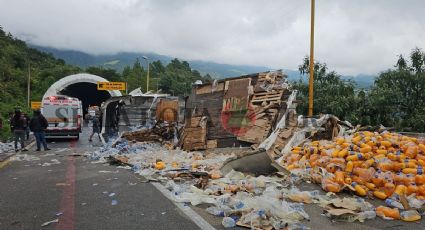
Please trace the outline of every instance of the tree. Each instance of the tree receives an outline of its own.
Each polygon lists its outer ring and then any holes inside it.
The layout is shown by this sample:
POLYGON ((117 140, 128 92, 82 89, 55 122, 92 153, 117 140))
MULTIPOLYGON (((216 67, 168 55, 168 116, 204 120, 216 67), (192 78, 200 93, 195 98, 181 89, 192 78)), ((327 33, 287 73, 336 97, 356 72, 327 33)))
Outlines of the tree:
POLYGON ((109 81, 120 81, 121 77, 119 73, 117 73, 117 71, 113 69, 100 67, 96 66, 92 66, 85 69, 86 72, 92 74, 102 77, 108 80, 109 81))
POLYGON ((199 80, 203 81, 205 83, 210 81, 213 79, 209 75, 203 76, 196 70, 191 70, 189 63, 185 61, 181 61, 177 59, 173 59, 165 68, 165 71, 160 74, 159 86, 163 91, 163 92, 172 94, 177 95, 182 95, 182 96, 190 94, 192 87, 193 83, 199 80))
POLYGON ((402 58, 402 55, 400 55, 396 65, 397 69, 393 70, 389 70, 382 73, 377 78, 369 96, 371 105, 374 109, 374 118, 371 123, 378 124, 382 124, 386 126, 395 126, 398 130, 417 131, 421 132, 425 131, 425 83, 424 60, 424 53, 418 48, 414 48, 410 55, 410 64, 402 58))
MULTIPOLYGON (((355 103, 354 84, 352 81, 346 81, 341 79, 341 76, 334 71, 328 72, 326 63, 315 62, 314 65, 314 102, 313 100, 314 108, 314 114, 325 113, 330 113, 335 115, 342 119, 350 119, 348 120, 356 119, 354 108, 355 103)), ((306 76, 308 81, 309 77, 309 69, 310 65, 308 57, 305 57, 302 64, 299 67, 299 71, 301 75, 299 81, 294 83, 294 88, 299 91, 298 98, 302 100, 302 102, 298 107, 299 112, 302 114, 307 114, 308 110, 308 86, 307 81, 302 78, 306 76)))

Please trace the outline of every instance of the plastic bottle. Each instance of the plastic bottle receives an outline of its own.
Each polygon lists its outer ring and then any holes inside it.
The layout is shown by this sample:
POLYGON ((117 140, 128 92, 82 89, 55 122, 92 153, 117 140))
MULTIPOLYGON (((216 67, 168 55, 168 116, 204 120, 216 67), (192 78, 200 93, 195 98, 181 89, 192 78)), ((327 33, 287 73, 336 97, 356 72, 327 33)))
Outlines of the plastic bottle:
POLYGON ((392 195, 395 189, 395 185, 392 183, 385 183, 384 187, 382 188, 385 193, 387 196, 388 197, 392 195))
POLYGON ((405 174, 415 174, 413 175, 419 174, 419 171, 421 175, 423 171, 421 167, 420 169, 418 168, 405 168, 401 170, 403 171, 402 172, 405 174))
POLYGON ((326 178, 322 179, 322 186, 323 190, 327 191, 328 192, 332 192, 337 193, 341 191, 342 187, 341 185, 335 182, 330 179, 326 178))
POLYGON ((410 222, 415 221, 417 221, 421 219, 421 215, 417 212, 419 211, 413 210, 406 210, 408 211, 404 211, 400 213, 400 218, 404 221, 410 222))
POLYGON ((352 161, 348 161, 350 162, 347 162, 345 170, 347 172, 352 172, 353 170, 354 165, 352 161))
POLYGON ((375 184, 368 182, 364 184, 366 185, 365 186, 370 190, 375 190, 376 188, 375 184))
POLYGON ((409 195, 415 193, 417 193, 418 189, 418 186, 414 183, 412 183, 408 185, 406 189, 406 194, 409 195))
POLYGON ((371 219, 377 218, 376 217, 376 212, 374 211, 366 211, 358 213, 358 219, 360 222, 364 222, 364 220, 371 219))
POLYGON ((340 158, 345 158, 348 154, 348 150, 346 149, 344 149, 340 151, 337 153, 337 156, 340 158))
POLYGON ((245 205, 242 201, 238 201, 234 204, 233 205, 234 209, 239 210, 243 209, 245 206, 245 205))
POLYGON ((395 174, 393 180, 394 178, 394 184, 398 185, 400 184, 404 184, 405 182, 405 175, 402 173, 399 172, 395 174))
POLYGON ((209 207, 205 210, 209 213, 215 216, 225 217, 223 216, 225 215, 224 210, 219 209, 218 207, 212 206, 210 207, 209 207))
POLYGON ((344 172, 340 171, 336 171, 335 174, 335 181, 340 184, 343 184, 344 183, 344 179, 345 177, 344 172))
POLYGON ((389 206, 394 207, 400 209, 404 209, 403 205, 399 202, 393 199, 389 198, 385 200, 385 204, 389 206))
POLYGON ((395 208, 390 208, 382 206, 379 206, 375 209, 376 211, 377 216, 395 219, 400 219, 400 214, 399 209, 395 208))
POLYGON ((416 209, 420 209, 425 204, 425 200, 420 200, 413 196, 410 196, 406 199, 408 199, 409 206, 412 208, 416 209))
POLYGON ((360 196, 364 196, 367 195, 367 190, 363 187, 355 182, 354 181, 351 185, 355 190, 356 194, 360 196))
POLYGON ((392 146, 392 143, 390 141, 386 141, 384 140, 380 142, 380 145, 385 147, 388 148, 392 146))
POLYGON ((364 159, 364 155, 361 153, 356 153, 358 154, 347 156, 346 159, 348 161, 355 161, 364 159))
POLYGON ((425 184, 425 175, 416 175, 415 178, 415 182, 418 186, 419 185, 425 184))
POLYGON ((369 152, 372 151, 372 147, 370 146, 367 146, 360 148, 360 152, 363 153, 369 152))
POLYGON ((407 185, 411 184, 416 182, 416 178, 415 175, 411 174, 407 174, 406 176, 405 174, 404 180, 404 184, 407 185))
POLYGON ((224 217, 222 221, 222 225, 226 228, 228 228, 235 227, 236 225, 236 223, 234 219, 230 217, 224 217))
POLYGON ((370 168, 375 162, 375 160, 373 159, 368 159, 370 160, 366 160, 362 165, 362 168, 370 168))
POLYGON ((377 155, 378 154, 382 154, 387 155, 387 150, 383 149, 380 149, 376 150, 377 155))
POLYGON ((387 198, 387 194, 385 192, 381 191, 377 191, 379 190, 375 191, 374 190, 373 195, 378 198, 383 200, 387 198))
POLYGON ((384 184, 384 180, 380 171, 377 171, 371 179, 372 183, 375 184, 376 187, 380 187, 384 184))

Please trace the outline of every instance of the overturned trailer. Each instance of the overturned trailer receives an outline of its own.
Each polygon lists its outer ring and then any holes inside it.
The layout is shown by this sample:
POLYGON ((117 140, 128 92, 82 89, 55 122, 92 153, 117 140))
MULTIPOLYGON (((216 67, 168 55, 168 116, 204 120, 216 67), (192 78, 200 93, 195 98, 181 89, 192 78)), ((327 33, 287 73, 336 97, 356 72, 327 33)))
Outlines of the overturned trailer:
POLYGON ((287 80, 287 76, 283 74, 281 70, 253 74, 219 80, 209 83, 194 86, 191 95, 187 98, 185 108, 185 124, 181 132, 179 145, 185 150, 199 150, 211 148, 250 146, 254 144, 260 144, 264 139, 268 137, 276 125, 278 119, 283 116, 288 109, 287 103, 292 91, 289 86, 287 80))
POLYGON ((194 85, 191 93, 184 101, 166 94, 149 94, 131 95, 112 98, 105 102, 102 108, 104 116, 102 133, 104 137, 113 136, 136 127, 152 128, 159 121, 175 122, 182 124, 179 130, 177 146, 187 151, 229 147, 258 147, 275 129, 282 117, 285 116, 291 125, 296 125, 295 98, 295 92, 290 87, 287 81, 287 76, 280 70, 247 75, 219 80, 210 83, 194 85))

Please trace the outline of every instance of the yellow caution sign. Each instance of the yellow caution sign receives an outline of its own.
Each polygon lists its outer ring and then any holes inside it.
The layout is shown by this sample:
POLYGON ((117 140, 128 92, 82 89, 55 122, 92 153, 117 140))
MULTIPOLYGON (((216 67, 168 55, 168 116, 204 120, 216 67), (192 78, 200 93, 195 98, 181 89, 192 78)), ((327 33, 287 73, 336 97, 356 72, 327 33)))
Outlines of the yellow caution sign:
POLYGON ((126 90, 126 83, 124 82, 98 82, 97 85, 97 90, 126 90))
POLYGON ((31 109, 35 110, 36 109, 40 109, 41 107, 41 102, 35 101, 31 101, 31 109))

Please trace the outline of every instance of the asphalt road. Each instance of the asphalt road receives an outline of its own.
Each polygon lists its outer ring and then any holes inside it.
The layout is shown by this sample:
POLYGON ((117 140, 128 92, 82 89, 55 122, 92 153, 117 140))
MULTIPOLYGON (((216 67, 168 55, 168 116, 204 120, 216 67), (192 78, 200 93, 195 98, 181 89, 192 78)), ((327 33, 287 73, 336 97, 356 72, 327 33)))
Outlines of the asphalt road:
POLYGON ((24 161, 12 161, 0 168, 0 229, 200 229, 197 225, 166 198, 151 184, 142 182, 131 171, 107 165, 90 163, 84 157, 70 156, 75 153, 83 153, 92 149, 87 140, 87 133, 84 133, 78 142, 56 140, 48 146, 53 150, 46 152, 35 152, 34 146, 27 154, 41 158, 40 160, 24 161), (57 218, 59 222, 44 227, 40 225, 57 218), (46 165, 45 163, 56 163, 51 160, 58 160, 59 164, 46 165))
MULTIPOLYGON (((175 204, 164 196, 158 188, 149 183, 143 183, 143 178, 136 177, 132 171, 105 164, 94 164, 82 156, 74 156, 89 151, 93 151, 93 147, 100 146, 99 140, 95 137, 93 143, 87 142, 89 129, 85 129, 79 141, 61 140, 54 140, 48 144, 52 150, 45 152, 35 152, 34 146, 26 154, 40 158, 39 160, 2 162, 0 166, 0 229, 170 229, 217 229, 224 229, 221 223, 221 218, 215 217, 205 212, 206 204, 195 207, 185 206, 182 212, 181 204, 175 204), (57 219, 59 223, 54 223, 41 228, 42 223, 57 219), (207 225, 199 224, 206 221, 207 225), (188 208, 190 212, 183 212, 188 208)), ((311 220, 302 222, 307 226, 313 229, 346 229, 425 229, 425 220, 415 223, 408 223, 400 221, 386 221, 379 218, 361 223, 332 222, 326 217, 322 215, 323 209, 314 204, 304 206, 311 220)), ((307 190, 321 190, 317 185, 303 184, 302 189, 307 190)), ((375 201, 370 201, 376 206, 381 203, 375 201)))

